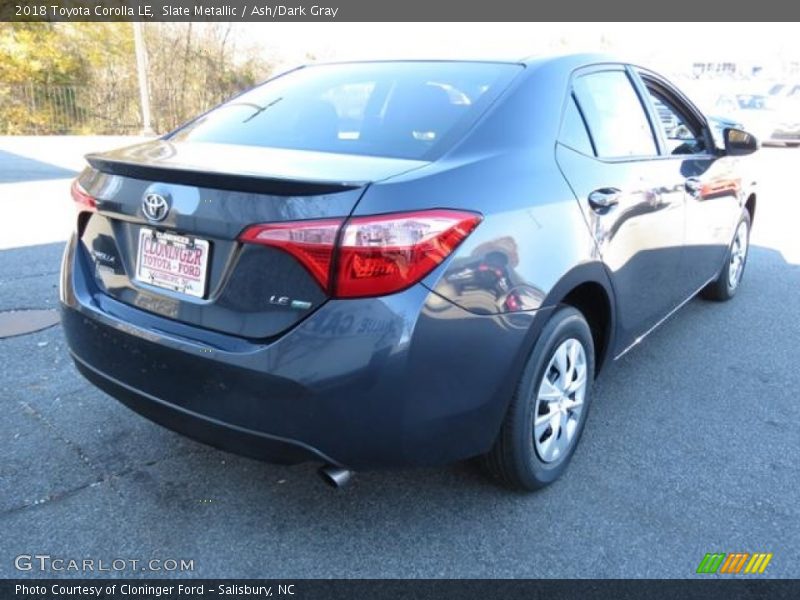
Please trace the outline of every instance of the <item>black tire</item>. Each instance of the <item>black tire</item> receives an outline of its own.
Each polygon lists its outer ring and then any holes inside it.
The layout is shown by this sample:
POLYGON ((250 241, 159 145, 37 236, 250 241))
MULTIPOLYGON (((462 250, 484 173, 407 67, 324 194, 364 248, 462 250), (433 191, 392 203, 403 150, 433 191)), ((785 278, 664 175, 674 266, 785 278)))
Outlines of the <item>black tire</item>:
MULTIPOLYGON (((563 306, 557 309, 543 329, 526 364, 495 444, 491 451, 481 458, 482 467, 494 478, 508 487, 531 491, 545 487, 557 479, 566 469, 580 439, 586 420, 591 400, 591 392, 595 368, 595 354, 593 340, 590 329, 583 315, 573 307, 563 306), (547 373, 557 349, 569 340, 577 340, 585 351, 586 383, 581 413, 576 419, 577 425, 566 449, 554 460, 546 461, 540 456, 534 433, 534 418, 539 408, 538 396, 545 376, 552 377, 552 370, 547 373)), ((564 430, 560 428, 559 433, 559 437, 564 430)))
POLYGON ((733 263, 732 258, 736 242, 737 234, 735 233, 726 256, 725 263, 717 278, 713 281, 701 291, 701 296, 706 299, 720 302, 729 300, 734 297, 740 286, 746 265, 749 252, 749 241, 751 226, 751 221, 749 213, 746 209, 737 225, 737 233, 743 222, 747 229, 745 255, 735 283, 731 284, 731 271, 733 263))

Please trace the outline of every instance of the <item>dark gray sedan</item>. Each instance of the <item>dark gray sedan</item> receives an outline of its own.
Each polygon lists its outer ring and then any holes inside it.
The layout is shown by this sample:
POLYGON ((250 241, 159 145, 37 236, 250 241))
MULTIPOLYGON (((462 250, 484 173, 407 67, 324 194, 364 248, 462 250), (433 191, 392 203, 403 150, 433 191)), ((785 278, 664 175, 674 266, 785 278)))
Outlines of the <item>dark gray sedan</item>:
POLYGON ((75 181, 76 227, 64 257, 61 284, 64 329, 77 367, 90 381, 151 420, 220 448, 276 462, 319 461, 331 483, 342 484, 351 469, 441 464, 479 456, 490 473, 509 485, 533 490, 549 484, 565 470, 587 420, 593 380, 603 365, 623 355, 697 292, 720 301, 733 297, 741 283, 756 206, 755 186, 742 175, 737 162, 758 147, 752 135, 732 127, 713 132, 703 115, 669 82, 649 70, 603 57, 582 55, 517 62, 385 62, 320 65, 294 70, 236 97, 160 139, 87 158, 89 165, 75 181))

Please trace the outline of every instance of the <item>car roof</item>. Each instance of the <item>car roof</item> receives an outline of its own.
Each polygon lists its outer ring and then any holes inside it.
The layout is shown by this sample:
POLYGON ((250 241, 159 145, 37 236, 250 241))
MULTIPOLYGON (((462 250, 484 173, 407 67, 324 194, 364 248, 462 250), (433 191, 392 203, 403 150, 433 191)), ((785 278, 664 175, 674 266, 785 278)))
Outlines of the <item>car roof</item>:
POLYGON ((442 62, 463 63, 514 64, 533 68, 545 65, 558 66, 572 70, 585 66, 610 63, 623 64, 634 64, 612 55, 600 53, 549 53, 510 58, 492 57, 488 56, 456 58, 451 57, 439 58, 433 56, 426 58, 400 58, 365 60, 324 61, 309 63, 304 66, 315 66, 347 64, 413 63, 442 62))
POLYGON ((572 69, 599 64, 615 63, 618 64, 632 64, 615 55, 600 53, 564 53, 562 54, 540 54, 528 56, 520 61, 523 64, 533 67, 546 64, 572 69))

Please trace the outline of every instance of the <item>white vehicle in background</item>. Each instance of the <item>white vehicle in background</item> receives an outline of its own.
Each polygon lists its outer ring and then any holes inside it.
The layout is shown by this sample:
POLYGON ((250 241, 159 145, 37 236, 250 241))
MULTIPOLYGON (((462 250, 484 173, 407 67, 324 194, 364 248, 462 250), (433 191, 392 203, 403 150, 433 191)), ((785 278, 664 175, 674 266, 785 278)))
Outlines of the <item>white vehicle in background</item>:
POLYGON ((800 146, 800 96, 782 98, 775 95, 747 93, 725 93, 719 95, 710 112, 743 124, 747 131, 752 132, 764 144, 780 144, 792 147, 800 146))
POLYGON ((800 102, 800 83, 775 83, 770 86, 768 93, 771 96, 782 98, 793 99, 800 102))

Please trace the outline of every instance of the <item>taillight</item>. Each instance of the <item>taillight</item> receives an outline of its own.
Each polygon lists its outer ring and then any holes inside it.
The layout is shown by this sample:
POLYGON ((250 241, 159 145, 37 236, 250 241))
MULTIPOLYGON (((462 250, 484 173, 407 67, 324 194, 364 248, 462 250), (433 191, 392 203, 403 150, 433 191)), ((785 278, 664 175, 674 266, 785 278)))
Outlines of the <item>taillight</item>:
POLYGON ((470 212, 438 209, 394 214, 337 219, 256 225, 245 230, 239 239, 244 242, 255 243, 280 248, 291 254, 304 265, 321 286, 334 297, 347 298, 385 295, 400 291, 421 280, 446 258, 475 228, 481 221, 481 216, 470 212), (337 236, 344 222, 344 227, 337 245, 337 236), (332 281, 329 273, 335 271, 332 281))
POLYGON ((73 182, 71 188, 71 195, 78 211, 88 211, 93 212, 97 210, 96 199, 86 192, 76 178, 73 182))
POLYGON ((430 210, 408 213, 351 218, 346 224, 338 250, 336 286, 334 292, 337 297, 356 297, 385 295, 405 289, 422 279, 438 265, 471 233, 481 220, 480 216, 473 213, 448 210, 430 210))
POLYGON ((245 230, 239 237, 240 241, 253 243, 280 248, 292 255, 303 264, 324 290, 330 290, 329 276, 335 245, 336 237, 344 219, 329 219, 327 220, 305 221, 255 225, 245 230))

